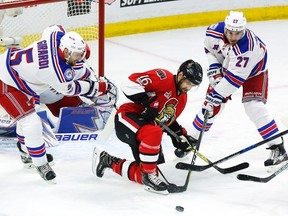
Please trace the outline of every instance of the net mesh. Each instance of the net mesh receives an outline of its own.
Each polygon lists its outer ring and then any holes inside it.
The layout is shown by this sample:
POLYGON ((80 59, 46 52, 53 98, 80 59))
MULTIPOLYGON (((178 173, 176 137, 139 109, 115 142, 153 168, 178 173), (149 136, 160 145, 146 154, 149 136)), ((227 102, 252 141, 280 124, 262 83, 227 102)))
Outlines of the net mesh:
MULTIPOLYGON (((2 53, 10 46, 15 46, 25 47, 37 40, 41 38, 43 30, 47 27, 55 24, 63 26, 66 31, 75 31, 81 35, 86 42, 90 45, 91 51, 91 55, 97 59, 97 53, 96 46, 91 45, 91 42, 97 40, 98 36, 98 3, 90 0, 67 0, 69 1, 64 1, 35 5, 31 5, 19 8, 4 9, 0 10, 0 19, 1 23, 0 30, 0 53, 2 53)), ((12 1, 4 0, 6 2, 11 2, 12 1)), ((0 3, 4 1, 0 0, 0 3)))

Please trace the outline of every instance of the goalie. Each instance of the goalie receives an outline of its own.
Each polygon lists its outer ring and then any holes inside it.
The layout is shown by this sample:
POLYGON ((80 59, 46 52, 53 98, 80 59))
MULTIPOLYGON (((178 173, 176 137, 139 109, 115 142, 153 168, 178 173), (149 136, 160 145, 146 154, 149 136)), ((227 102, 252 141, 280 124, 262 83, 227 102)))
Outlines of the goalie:
MULTIPOLYGON (((40 103, 42 99, 44 103, 61 101, 64 98, 70 103, 77 101, 77 96, 83 96, 92 99, 104 95, 112 90, 113 86, 105 80, 102 81, 89 79, 92 70, 84 64, 85 52, 87 58, 87 48, 86 44, 81 36, 75 32, 70 32, 66 33, 64 29, 56 30, 45 30, 41 39, 22 49, 10 48, 4 54, 0 55, 1 72, 0 75, 0 105, 5 109, 7 113, 17 121, 17 126, 16 130, 19 141, 23 147, 21 157, 23 162, 23 159, 31 160, 42 178, 47 181, 54 181, 56 174, 48 163, 53 159, 52 155, 46 154, 46 149, 43 139, 41 118, 36 114, 35 105, 40 103), (62 97, 56 98, 57 94, 62 97), (55 94, 48 94, 54 91, 55 94), (23 150, 27 148, 27 153, 23 150)), ((61 103, 67 105, 68 102, 61 103)))

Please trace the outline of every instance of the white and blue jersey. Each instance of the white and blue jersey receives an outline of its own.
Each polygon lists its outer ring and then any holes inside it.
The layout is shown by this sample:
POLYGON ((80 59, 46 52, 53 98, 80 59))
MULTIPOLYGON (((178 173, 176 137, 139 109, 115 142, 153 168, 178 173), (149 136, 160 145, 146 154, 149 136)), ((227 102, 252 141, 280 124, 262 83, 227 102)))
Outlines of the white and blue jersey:
POLYGON ((216 67, 222 68, 224 74, 224 78, 215 86, 215 91, 225 98, 226 97, 234 93, 246 80, 250 78, 258 75, 266 71, 267 54, 266 47, 259 37, 254 34, 250 29, 246 29, 244 36, 234 45, 230 45, 227 40, 224 33, 225 22, 220 22, 209 26, 206 31, 205 44, 205 52, 208 58, 209 68, 216 67))
POLYGON ((61 37, 62 38, 65 33, 62 31, 55 31, 51 32, 47 31, 47 34, 43 34, 42 38, 24 49, 9 48, 5 53, 0 56, 0 63, 2 67, 0 70, 0 78, 3 82, 20 90, 30 96, 34 97, 36 103, 40 101, 41 94, 46 94, 51 91, 50 97, 53 97, 54 92, 69 96, 82 94, 87 92, 87 86, 84 81, 79 81, 80 78, 88 78, 91 72, 82 62, 78 62, 75 66, 72 67, 66 63, 61 51, 58 51, 61 37))

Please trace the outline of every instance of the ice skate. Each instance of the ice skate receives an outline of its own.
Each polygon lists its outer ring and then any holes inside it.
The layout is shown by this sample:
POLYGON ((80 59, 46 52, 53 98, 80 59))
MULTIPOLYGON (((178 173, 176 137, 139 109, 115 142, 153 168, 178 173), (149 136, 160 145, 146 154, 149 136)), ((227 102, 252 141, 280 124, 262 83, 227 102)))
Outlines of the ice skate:
POLYGON ((112 166, 112 163, 119 163, 121 159, 110 155, 105 151, 102 151, 98 149, 95 147, 93 152, 92 167, 92 173, 101 178, 104 175, 105 169, 110 168, 111 170, 112 166))
POLYGON ((266 149, 271 150, 270 157, 264 162, 264 166, 269 167, 268 172, 271 172, 270 167, 273 171, 276 166, 277 165, 282 163, 283 162, 288 160, 288 158, 286 150, 285 150, 283 142, 281 144, 277 145, 273 145, 270 147, 266 149))
POLYGON ((46 163, 46 164, 39 166, 35 166, 36 169, 40 175, 44 180, 52 183, 56 183, 55 178, 56 178, 56 174, 55 173, 50 166, 49 163, 46 163))
MULTIPOLYGON (((24 167, 28 169, 33 168, 35 168, 35 164, 34 166, 32 159, 29 154, 25 152, 22 150, 20 142, 17 142, 17 147, 20 152, 20 154, 21 160, 24 165, 24 167)), ((50 154, 46 154, 47 160, 50 166, 53 166, 55 164, 53 156, 50 154)))
POLYGON ((145 188, 147 191, 161 194, 165 195, 169 194, 168 189, 168 185, 161 180, 156 174, 157 173, 151 173, 151 174, 143 172, 142 173, 142 183, 144 184, 145 188))

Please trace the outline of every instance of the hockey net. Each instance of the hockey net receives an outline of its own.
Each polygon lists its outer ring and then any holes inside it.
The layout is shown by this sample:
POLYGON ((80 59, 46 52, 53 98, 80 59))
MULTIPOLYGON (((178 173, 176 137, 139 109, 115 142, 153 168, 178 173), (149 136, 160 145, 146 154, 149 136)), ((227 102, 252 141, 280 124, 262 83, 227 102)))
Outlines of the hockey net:
POLYGON ((102 31, 99 27, 99 3, 91 0, 65 0, 67 1, 59 0, 0 0, 0 53, 4 53, 7 47, 16 46, 25 47, 37 40, 41 38, 43 30, 47 27, 55 24, 63 26, 66 31, 77 31, 89 45, 91 49, 91 58, 90 63, 94 68, 98 68, 99 62, 96 61, 104 61, 104 54, 100 53, 97 43, 99 38, 99 31, 102 31))
MULTIPOLYGON (((35 41, 40 39, 45 28, 55 24, 63 26, 66 31, 77 31, 89 45, 91 52, 89 60, 90 65, 97 71, 99 71, 98 76, 104 76, 104 12, 105 8, 104 5, 113 3, 115 0, 86 0, 5 0, 0 0, 0 54, 4 53, 9 47, 26 47, 35 41)), ((1 131, 1 124, 7 125, 7 121, 10 122, 10 117, 0 105, 0 133, 1 131)))

